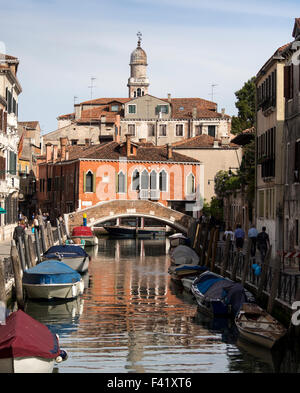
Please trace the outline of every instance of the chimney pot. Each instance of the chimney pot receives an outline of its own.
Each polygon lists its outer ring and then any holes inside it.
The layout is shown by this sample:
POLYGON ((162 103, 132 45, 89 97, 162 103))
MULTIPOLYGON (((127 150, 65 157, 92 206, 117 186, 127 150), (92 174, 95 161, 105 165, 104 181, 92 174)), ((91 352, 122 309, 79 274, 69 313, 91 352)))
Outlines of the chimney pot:
POLYGON ((168 159, 172 159, 173 155, 172 146, 169 142, 167 145, 167 157, 168 159))
POLYGON ((51 161, 52 151, 51 152, 52 148, 51 150, 52 145, 49 141, 46 145, 46 162, 47 162, 51 161))
POLYGON ((126 134, 126 154, 128 158, 131 154, 131 136, 130 134, 126 134))

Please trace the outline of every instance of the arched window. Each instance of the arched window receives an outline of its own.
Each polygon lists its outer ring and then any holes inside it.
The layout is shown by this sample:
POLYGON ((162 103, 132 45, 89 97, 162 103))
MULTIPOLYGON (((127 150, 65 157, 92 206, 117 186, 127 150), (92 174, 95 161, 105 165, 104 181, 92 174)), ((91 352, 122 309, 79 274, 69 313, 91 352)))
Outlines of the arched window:
POLYGON ((85 192, 93 192, 94 180, 94 176, 92 172, 90 171, 89 170, 86 174, 85 179, 85 192))
POLYGON ((151 174, 150 172, 150 189, 152 190, 156 190, 157 188, 157 174, 155 170, 152 170, 151 174))
POLYGON ((125 174, 121 171, 118 175, 118 193, 125 193, 126 191, 126 181, 125 174))
POLYGON ((190 173, 187 178, 187 194, 190 195, 195 193, 195 176, 191 173, 190 173))
POLYGON ((140 97, 141 95, 141 90, 139 87, 137 90, 137 96, 140 97))
POLYGON ((140 175, 138 170, 136 170, 138 169, 134 170, 132 177, 132 190, 134 191, 138 191, 140 188, 140 175))
POLYGON ((141 182, 140 186, 141 190, 148 190, 149 186, 149 175, 146 169, 142 172, 141 177, 141 182))
POLYGON ((164 192, 167 191, 167 174, 165 170, 162 170, 159 174, 159 190, 164 192))

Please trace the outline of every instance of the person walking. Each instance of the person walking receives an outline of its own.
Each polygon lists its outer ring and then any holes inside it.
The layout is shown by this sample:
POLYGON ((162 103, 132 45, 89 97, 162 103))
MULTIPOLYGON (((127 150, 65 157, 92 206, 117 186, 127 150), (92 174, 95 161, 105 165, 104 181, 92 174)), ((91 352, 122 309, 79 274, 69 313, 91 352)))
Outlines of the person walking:
POLYGON ((15 227, 13 235, 13 239, 15 240, 16 244, 17 245, 19 241, 19 237, 23 242, 25 237, 25 233, 24 226, 22 224, 21 220, 19 220, 18 223, 19 224, 15 227))
POLYGON ((261 263, 263 263, 264 262, 267 251, 270 246, 270 243, 269 236, 266 232, 266 227, 262 227, 262 231, 259 233, 258 233, 256 241, 257 243, 257 247, 260 252, 261 258, 261 263))
POLYGON ((250 254, 251 252, 251 257, 255 257, 256 251, 256 244, 258 232, 254 224, 253 224, 248 231, 248 239, 251 240, 251 247, 250 254))
POLYGON ((39 222, 37 216, 38 215, 35 215, 33 221, 33 223, 35 231, 37 231, 39 234, 39 222))
POLYGON ((232 231, 231 227, 228 227, 226 231, 224 233, 223 240, 226 241, 229 234, 230 237, 228 238, 230 239, 229 242, 229 249, 231 250, 233 249, 234 235, 233 231, 232 231))
POLYGON ((238 253, 243 249, 245 234, 245 233, 240 224, 237 225, 237 226, 234 234, 236 246, 238 253))

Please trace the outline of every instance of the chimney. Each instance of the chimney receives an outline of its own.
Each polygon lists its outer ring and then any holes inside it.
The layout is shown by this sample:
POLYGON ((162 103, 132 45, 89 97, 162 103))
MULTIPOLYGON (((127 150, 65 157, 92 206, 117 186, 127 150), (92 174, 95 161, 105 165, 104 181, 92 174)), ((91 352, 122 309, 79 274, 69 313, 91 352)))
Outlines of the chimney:
POLYGON ((222 108, 221 111, 222 118, 224 118, 225 114, 225 108, 222 108))
POLYGON ((128 158, 131 154, 131 136, 130 134, 126 134, 126 155, 128 158))
POLYGON ((219 141, 218 140, 214 140, 213 148, 219 148, 219 141))
POLYGON ((86 148, 90 147, 91 143, 91 139, 89 138, 85 138, 85 146, 86 148))
POLYGON ((66 157, 66 147, 68 138, 66 137, 60 137, 61 153, 61 161, 64 161, 66 157))
POLYGON ((68 160, 69 160, 69 151, 67 150, 65 154, 65 159, 68 160))
POLYGON ((171 103, 171 95, 172 94, 168 93, 168 102, 171 103))
POLYGON ((51 150, 52 145, 49 141, 46 145, 46 162, 47 162, 51 161, 52 155, 52 148, 51 150))
POLYGON ((172 159, 173 157, 172 145, 169 143, 167 145, 167 157, 168 159, 172 159))
POLYGON ((197 118, 197 107, 193 107, 192 111, 192 115, 193 119, 197 118))
POLYGON ((230 137, 228 135, 225 135, 221 136, 221 145, 224 146, 229 146, 230 142, 230 137))
POLYGON ((53 161, 56 161, 58 157, 58 145, 53 145, 53 161))

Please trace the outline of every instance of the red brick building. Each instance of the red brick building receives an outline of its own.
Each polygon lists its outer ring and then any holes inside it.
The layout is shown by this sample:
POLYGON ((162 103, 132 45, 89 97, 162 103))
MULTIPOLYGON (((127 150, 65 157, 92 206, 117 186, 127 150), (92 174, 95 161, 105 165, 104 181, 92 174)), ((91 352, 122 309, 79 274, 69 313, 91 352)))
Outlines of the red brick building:
POLYGON ((37 192, 38 204, 41 209, 50 213, 52 217, 93 206, 100 202, 111 200, 132 200, 143 199, 156 201, 168 207, 182 211, 195 216, 204 198, 203 167, 201 162, 174 151, 170 145, 158 146, 142 141, 134 144, 128 135, 126 142, 120 143, 113 141, 92 146, 87 139, 85 145, 70 145, 67 138, 61 138, 59 146, 48 143, 46 147, 46 156, 40 157, 37 192))

